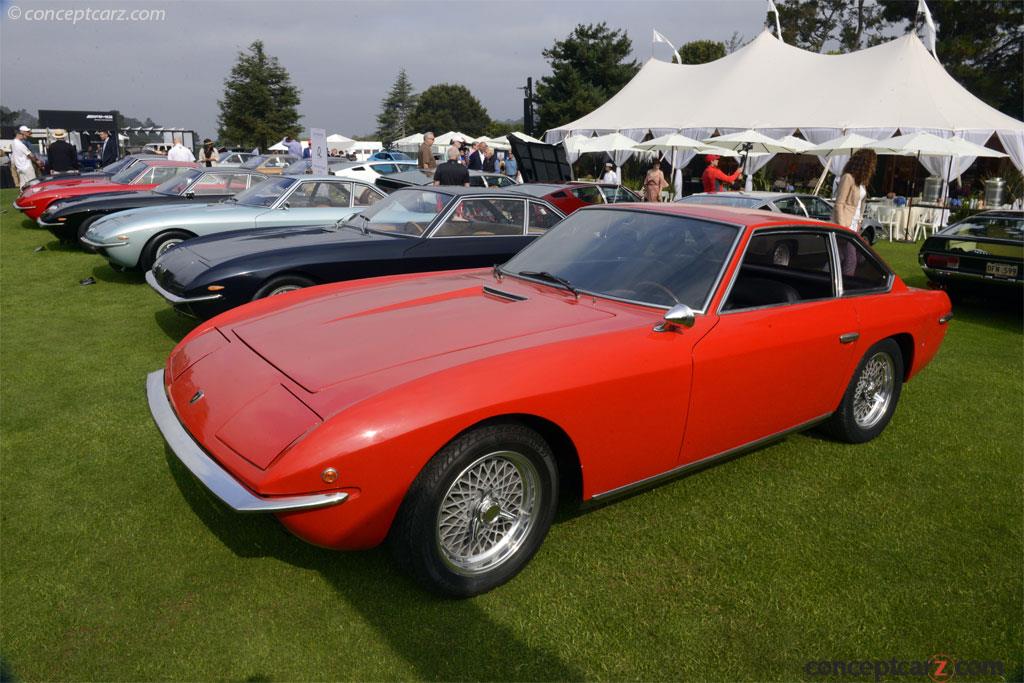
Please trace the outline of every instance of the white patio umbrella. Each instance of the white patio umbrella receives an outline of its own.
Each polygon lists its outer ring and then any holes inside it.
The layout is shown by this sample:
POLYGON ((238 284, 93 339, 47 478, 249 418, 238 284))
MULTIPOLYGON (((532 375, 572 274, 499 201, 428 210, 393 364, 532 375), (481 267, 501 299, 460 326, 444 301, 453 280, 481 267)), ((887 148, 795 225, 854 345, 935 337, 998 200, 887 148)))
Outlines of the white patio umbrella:
POLYGON ((608 153, 612 158, 616 166, 616 173, 621 184, 621 167, 636 151, 636 141, 617 132, 587 139, 582 144, 580 153, 608 153))
POLYGON ((434 144, 436 146, 447 146, 451 144, 453 140, 464 141, 468 142, 475 140, 475 136, 455 131, 450 131, 442 135, 436 136, 434 144))
POLYGON ((779 139, 779 142, 789 147, 791 147, 794 153, 806 153, 807 149, 813 146, 813 143, 797 137, 790 135, 779 139))
POLYGON ((392 147, 403 152, 412 152, 418 150, 424 139, 424 135, 421 133, 417 133, 399 139, 392 142, 392 147))
POLYGON ((814 194, 817 194, 830 168, 832 156, 849 156, 855 151, 877 141, 858 134, 849 133, 816 145, 812 145, 802 151, 802 153, 813 154, 823 158, 824 168, 815 187, 814 194))
POLYGON ((752 178, 747 171, 747 161, 749 153, 797 153, 797 149, 780 141, 769 137, 752 129, 705 139, 704 142, 718 146, 725 147, 742 152, 744 156, 741 163, 746 177, 745 182, 745 189, 749 192, 752 188, 752 178))
POLYGON ((739 157, 738 153, 731 149, 708 144, 692 138, 676 133, 654 138, 648 141, 635 144, 635 149, 647 152, 657 152, 671 153, 671 162, 673 166, 673 182, 676 198, 681 197, 682 185, 682 155, 687 152, 691 152, 695 154, 715 154, 721 156, 739 157))

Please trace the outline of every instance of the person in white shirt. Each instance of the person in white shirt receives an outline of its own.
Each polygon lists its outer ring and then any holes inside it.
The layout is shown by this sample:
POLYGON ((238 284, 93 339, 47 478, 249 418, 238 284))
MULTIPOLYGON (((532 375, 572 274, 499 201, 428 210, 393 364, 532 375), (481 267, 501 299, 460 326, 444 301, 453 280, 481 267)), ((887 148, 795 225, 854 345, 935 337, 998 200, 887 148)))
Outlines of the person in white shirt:
POLYGON ((614 169, 614 165, 610 162, 605 164, 605 172, 601 179, 602 182, 608 183, 619 184, 619 179, 614 169))
POLYGON ((23 141, 31 135, 31 129, 26 126, 21 125, 12 143, 12 163, 18 175, 19 188, 23 188, 28 182, 36 177, 34 162, 35 157, 29 148, 23 141))
POLYGON ((191 150, 183 146, 179 137, 174 137, 174 145, 168 150, 167 159, 173 161, 183 161, 190 162, 195 161, 195 157, 191 150))

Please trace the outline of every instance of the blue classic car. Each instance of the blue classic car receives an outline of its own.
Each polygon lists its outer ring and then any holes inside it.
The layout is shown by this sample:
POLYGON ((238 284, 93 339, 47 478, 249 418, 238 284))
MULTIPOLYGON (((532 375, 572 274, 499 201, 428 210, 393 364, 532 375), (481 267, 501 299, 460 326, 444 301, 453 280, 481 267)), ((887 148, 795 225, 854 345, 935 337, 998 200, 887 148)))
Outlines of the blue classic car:
POLYGON ((83 243, 96 249, 117 269, 150 269, 155 261, 173 246, 193 237, 231 231, 334 223, 368 207, 385 195, 382 191, 367 183, 331 176, 304 175, 300 177, 284 176, 267 180, 221 203, 190 207, 175 205, 151 207, 120 212, 101 219, 92 224, 82 239, 83 243))

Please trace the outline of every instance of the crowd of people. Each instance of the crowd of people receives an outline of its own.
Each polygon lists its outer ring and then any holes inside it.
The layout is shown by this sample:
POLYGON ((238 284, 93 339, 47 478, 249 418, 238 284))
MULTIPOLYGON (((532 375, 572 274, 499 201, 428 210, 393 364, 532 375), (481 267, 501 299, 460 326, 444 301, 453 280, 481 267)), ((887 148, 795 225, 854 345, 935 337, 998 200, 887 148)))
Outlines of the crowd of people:
POLYGON ((509 152, 502 152, 503 156, 499 157, 496 150, 484 141, 471 142, 453 139, 445 151, 445 161, 439 164, 435 158, 433 149, 436 137, 433 132, 428 131, 424 136, 424 140, 419 149, 417 159, 417 167, 434 175, 434 185, 469 185, 469 171, 473 170, 490 173, 499 173, 521 180, 518 170, 518 165, 513 155, 509 152))

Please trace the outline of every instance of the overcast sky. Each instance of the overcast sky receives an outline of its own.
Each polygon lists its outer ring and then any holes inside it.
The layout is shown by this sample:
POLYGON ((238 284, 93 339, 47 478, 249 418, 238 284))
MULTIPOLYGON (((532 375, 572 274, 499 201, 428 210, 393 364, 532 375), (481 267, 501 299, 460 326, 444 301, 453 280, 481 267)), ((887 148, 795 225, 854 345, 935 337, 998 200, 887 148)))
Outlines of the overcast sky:
MULTIPOLYGON (((528 75, 538 79, 550 73, 541 51, 569 34, 577 24, 602 22, 629 33, 638 61, 650 59, 652 27, 677 44, 704 38, 725 41, 736 31, 749 40, 763 28, 766 0, 592 0, 528 1, 496 0, 454 1, 203 1, 129 2, 0 0, 0 103, 12 109, 79 109, 116 110, 143 120, 147 116, 165 126, 183 127, 214 137, 222 84, 240 50, 258 38, 287 69, 301 92, 302 124, 351 135, 373 133, 380 102, 404 66, 418 92, 435 83, 449 82, 467 85, 495 119, 520 118, 522 109, 521 87, 528 75), (108 10, 136 10, 164 10, 163 21, 86 21, 50 21, 40 10, 84 10, 108 10)), ((668 46, 654 47, 655 58, 671 59, 668 46)))

